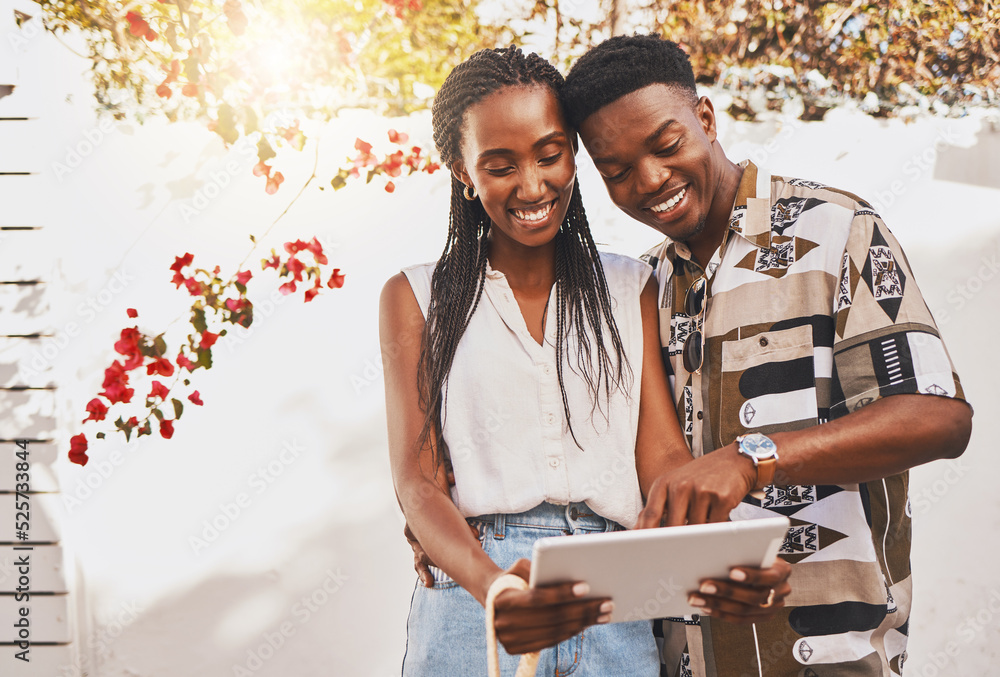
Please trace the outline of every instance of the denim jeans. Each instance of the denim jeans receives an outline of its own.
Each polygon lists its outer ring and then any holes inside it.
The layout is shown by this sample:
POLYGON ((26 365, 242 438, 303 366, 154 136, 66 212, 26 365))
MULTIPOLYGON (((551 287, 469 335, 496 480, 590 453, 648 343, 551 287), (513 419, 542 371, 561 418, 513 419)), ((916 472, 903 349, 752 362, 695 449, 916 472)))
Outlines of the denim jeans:
MULTIPOLYGON (((413 594, 407 626, 407 644, 402 673, 405 677, 487 676, 485 621, 484 609, 475 598, 440 570, 432 568, 435 578, 434 588, 426 588, 418 580, 413 594)), ((649 620, 591 626, 575 636, 542 652, 536 675, 549 677, 583 676, 604 677, 619 675, 633 677, 657 677, 660 669, 657 648, 649 620)), ((621 530, 621 525, 594 514, 583 502, 562 506, 544 503, 524 513, 473 517, 468 520, 479 532, 484 550, 499 567, 506 570, 521 558, 530 558, 534 541, 544 537, 621 530)), ((501 644, 499 652, 502 675, 513 676, 520 656, 507 654, 501 644)))

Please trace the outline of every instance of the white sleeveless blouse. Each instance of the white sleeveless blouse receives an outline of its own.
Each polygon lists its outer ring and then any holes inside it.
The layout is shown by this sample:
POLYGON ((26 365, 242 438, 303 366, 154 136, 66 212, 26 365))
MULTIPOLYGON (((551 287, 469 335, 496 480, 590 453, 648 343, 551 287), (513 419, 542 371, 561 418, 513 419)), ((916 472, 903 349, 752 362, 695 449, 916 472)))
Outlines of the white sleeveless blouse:
MULTIPOLYGON (((613 312, 631 371, 625 389, 612 389, 610 406, 602 389, 596 410, 585 379, 577 371, 576 331, 568 331, 569 345, 564 352, 563 375, 577 446, 567 426, 557 374, 555 345, 557 314, 554 285, 549 297, 543 346, 531 337, 505 275, 488 267, 481 301, 456 349, 445 394, 443 434, 454 470, 456 483, 451 496, 464 516, 524 512, 545 501, 561 505, 584 501, 601 516, 633 528, 642 506, 634 456, 637 430, 643 347, 640 294, 652 270, 647 264, 618 254, 600 253, 610 292, 613 312)), ((424 317, 428 309, 434 263, 403 268, 424 317)), ((605 332, 605 347, 612 352, 609 335, 605 332)))

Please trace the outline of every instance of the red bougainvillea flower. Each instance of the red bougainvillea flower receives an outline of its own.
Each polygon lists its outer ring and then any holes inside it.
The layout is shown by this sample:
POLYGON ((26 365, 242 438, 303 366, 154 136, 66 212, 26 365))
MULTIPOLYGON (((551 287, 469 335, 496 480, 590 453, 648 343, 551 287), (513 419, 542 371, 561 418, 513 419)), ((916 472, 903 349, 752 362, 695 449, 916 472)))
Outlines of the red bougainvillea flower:
POLYGON ((105 376, 103 384, 104 391, 99 394, 105 397, 112 404, 120 402, 125 403, 130 402, 134 393, 133 389, 127 387, 129 380, 128 375, 122 364, 116 360, 110 367, 105 370, 105 376))
POLYGON ((253 174, 256 176, 269 176, 272 169, 271 165, 267 165, 264 161, 260 161, 253 167, 253 174))
POLYGON ((193 276, 184 280, 185 285, 188 290, 190 295, 195 296, 202 296, 204 287, 202 283, 198 282, 193 276))
POLYGON ((156 94, 160 97, 167 98, 171 98, 172 94, 171 88, 166 84, 160 84, 156 89, 156 94))
POLYGON ((249 305, 249 301, 245 298, 235 299, 231 298, 225 300, 225 305, 227 309, 234 313, 240 313, 249 305))
POLYGON ((288 259, 286 265, 287 269, 293 276, 296 281, 302 281, 303 277, 302 273, 306 265, 293 256, 288 259))
POLYGON ((158 375, 166 377, 173 375, 174 371, 174 367, 172 362, 165 358, 159 357, 149 364, 147 366, 147 375, 158 375))
POLYGON ((190 394, 187 399, 195 405, 202 406, 203 402, 200 397, 199 391, 195 390, 190 394))
POLYGON ((328 263, 328 260, 323 251, 322 245, 315 236, 306 247, 313 255, 319 265, 324 265, 328 263))
POLYGON ((233 34, 239 36, 243 34, 247 26, 248 21, 246 15, 242 10, 241 3, 237 0, 226 0, 223 9, 227 19, 227 22, 233 34))
POLYGON ((340 288, 343 286, 345 279, 345 275, 341 273, 339 268, 335 268, 332 272, 332 274, 327 284, 328 288, 340 288))
POLYGON ((239 271, 235 277, 236 282, 245 286, 252 277, 251 271, 239 271))
POLYGON ((409 138, 406 133, 398 132, 391 128, 388 132, 388 137, 390 142, 396 144, 403 144, 407 142, 409 138))
POLYGON ((432 162, 428 162, 424 169, 428 174, 432 174, 441 168, 440 164, 432 162))
POLYGON ((284 248, 287 253, 294 255, 298 252, 309 248, 309 244, 300 239, 298 239, 292 242, 287 242, 284 244, 284 248))
POLYGON ((391 177, 399 177, 401 173, 401 169, 403 162, 403 151, 398 151, 386 157, 385 161, 381 165, 384 171, 391 177))
POLYGON ((162 437, 166 439, 170 439, 173 435, 174 431, 173 426, 173 420, 164 419, 160 421, 159 429, 162 437))
POLYGON ((291 281, 286 283, 279 286, 279 292, 284 295, 288 295, 296 291, 296 283, 293 281, 291 281))
POLYGON ((100 399, 94 398, 86 405, 86 409, 89 414, 87 418, 83 419, 83 423, 90 420, 99 421, 104 420, 108 411, 108 407, 104 405, 100 399))
POLYGON ((359 138, 356 138, 355 147, 362 155, 371 155, 372 145, 368 143, 363 141, 359 138))
POLYGON ((136 309, 132 308, 128 308, 127 310, 127 314, 129 318, 137 318, 138 313, 136 309))
POLYGON ((218 339, 220 335, 215 333, 210 332, 206 330, 202 332, 200 343, 200 348, 207 349, 214 345, 218 339))
POLYGON ((154 399, 158 398, 165 401, 169 394, 169 389, 160 382, 153 380, 152 385, 151 392, 147 395, 147 399, 154 399))
POLYGON ((71 462, 81 465, 86 465, 89 459, 86 453, 88 447, 88 443, 85 435, 81 433, 70 438, 71 446, 69 456, 71 462))
POLYGON ((186 255, 175 257, 175 262, 171 265, 169 269, 173 271, 179 271, 185 267, 193 262, 193 254, 189 253, 184 254, 186 255))
POLYGON ((121 331, 120 338, 114 345, 115 351, 123 355, 130 355, 138 350, 138 343, 141 338, 141 334, 137 328, 126 328, 121 331))
POLYGON ((385 190, 389 193, 393 193, 395 189, 395 184, 391 181, 389 181, 385 186, 385 190))
POLYGON ((311 288, 306 290, 304 294, 304 302, 311 302, 321 289, 320 280, 317 278, 315 286, 311 288))
POLYGON ((193 83, 186 83, 182 88, 182 95, 189 97, 197 97, 199 93, 199 88, 197 84, 193 83))
POLYGON ((266 187, 265 189, 267 194, 274 194, 278 189, 284 178, 282 172, 274 172, 274 174, 267 179, 266 187))
POLYGON ((277 269, 280 267, 281 263, 280 257, 276 254, 274 254, 271 259, 262 259, 262 270, 269 268, 273 268, 277 269))
POLYGON ((182 368, 186 368, 189 372, 194 371, 197 367, 197 363, 193 362, 186 357, 183 353, 178 353, 176 360, 178 366, 182 368))

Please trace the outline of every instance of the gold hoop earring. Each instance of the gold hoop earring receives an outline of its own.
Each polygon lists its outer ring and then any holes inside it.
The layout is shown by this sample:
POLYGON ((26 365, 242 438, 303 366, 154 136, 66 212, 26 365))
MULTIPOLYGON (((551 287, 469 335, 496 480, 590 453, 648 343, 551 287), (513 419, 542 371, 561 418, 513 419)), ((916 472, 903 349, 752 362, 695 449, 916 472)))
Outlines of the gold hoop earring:
POLYGON ((471 201, 476 200, 477 195, 473 186, 466 185, 464 189, 464 196, 466 200, 471 201))

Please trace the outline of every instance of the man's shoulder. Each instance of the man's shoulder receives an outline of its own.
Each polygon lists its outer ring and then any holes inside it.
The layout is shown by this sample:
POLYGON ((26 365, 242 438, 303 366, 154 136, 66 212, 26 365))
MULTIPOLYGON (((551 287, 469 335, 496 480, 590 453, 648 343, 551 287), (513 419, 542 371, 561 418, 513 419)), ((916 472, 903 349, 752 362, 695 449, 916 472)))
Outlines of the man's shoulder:
POLYGON ((827 185, 820 182, 794 177, 789 177, 778 175, 771 175, 772 190, 771 194, 773 203, 794 199, 803 200, 815 200, 833 204, 849 210, 853 213, 858 212, 868 212, 875 213, 875 209, 869 201, 851 191, 827 185))

